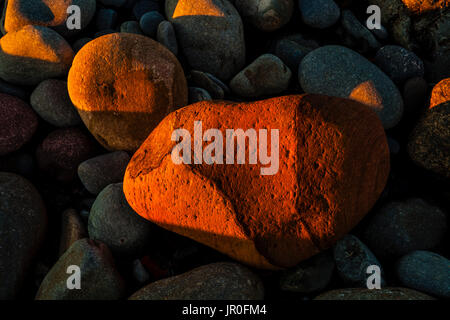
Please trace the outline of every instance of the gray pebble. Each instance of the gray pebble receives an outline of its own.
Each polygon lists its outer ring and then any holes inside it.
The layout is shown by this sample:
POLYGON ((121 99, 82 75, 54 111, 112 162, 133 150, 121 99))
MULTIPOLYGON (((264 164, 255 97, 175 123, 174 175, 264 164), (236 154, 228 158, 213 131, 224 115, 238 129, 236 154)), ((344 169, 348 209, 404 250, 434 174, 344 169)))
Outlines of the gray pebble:
POLYGON ((114 29, 115 25, 117 21, 118 15, 116 11, 112 9, 106 9, 102 8, 97 11, 96 21, 96 25, 97 31, 101 31, 109 29, 114 29))
POLYGON ((91 193, 96 195, 107 186, 113 183, 118 183, 123 181, 124 174, 129 161, 130 161, 130 156, 124 151, 116 151, 89 159, 81 163, 78 167, 78 175, 85 188, 91 193))
POLYGON ((33 92, 30 99, 31 106, 38 115, 47 122, 58 127, 64 127, 75 126, 81 123, 81 119, 76 109, 73 105, 70 99, 67 88, 67 82, 62 80, 48 79, 40 83, 33 92))
MULTIPOLYGON (((347 284, 363 287, 366 287, 368 278, 372 273, 367 273, 368 267, 374 265, 378 266, 381 269, 382 276, 383 273, 380 263, 370 249, 356 237, 352 235, 347 235, 338 241, 337 242, 334 247, 334 258, 336 263, 336 267, 339 275, 347 284)), ((385 283, 383 276, 381 279, 381 286, 384 287, 385 283)))
POLYGON ((192 70, 190 79, 193 84, 208 91, 214 99, 223 99, 225 95, 226 90, 228 93, 228 88, 220 80, 216 78, 212 75, 207 73, 195 70, 192 70))
POLYGON ((450 261, 444 257, 435 253, 427 251, 414 251, 402 257, 398 262, 396 266, 397 275, 402 284, 408 287, 434 295, 439 297, 450 298, 450 261))
POLYGON ((389 76, 395 83, 402 84, 407 80, 414 77, 424 77, 424 66, 423 62, 415 53, 397 45, 388 45, 379 49, 375 57, 375 64, 389 76))
POLYGON ((340 14, 340 10, 336 3, 332 0, 299 0, 299 4, 301 16, 304 23, 314 28, 324 29, 329 27, 336 23, 339 18, 340 14))
POLYGON ((144 14, 141 18, 139 22, 141 29, 144 33, 150 37, 155 38, 157 33, 159 24, 165 20, 165 19, 159 12, 155 11, 151 11, 144 14))
POLYGON ((109 185, 99 194, 90 211, 88 223, 88 231, 91 239, 98 240, 106 244, 116 256, 130 257, 141 254, 144 249, 149 245, 153 228, 150 222, 139 216, 128 204, 123 191, 123 183, 109 185))
POLYGON ((113 258, 110 251, 106 245, 98 241, 94 241, 89 239, 82 239, 75 242, 59 259, 44 279, 36 295, 36 300, 117 300, 121 298, 124 292, 124 281, 116 269, 113 258), (80 269, 81 282, 80 280, 81 289, 69 289, 67 285, 70 275, 66 272, 70 266, 78 266, 80 269))
POLYGON ((275 55, 281 59, 291 70, 297 71, 301 61, 308 53, 312 51, 310 48, 303 46, 292 40, 286 39, 282 39, 277 42, 275 49, 275 55))
POLYGON ((353 13, 349 10, 343 10, 341 14, 341 22, 343 27, 352 37, 358 41, 366 41, 370 48, 374 49, 380 47, 381 45, 370 31, 362 24, 358 20, 353 13))
POLYGON ((288 67, 277 57, 271 54, 264 54, 258 58, 233 78, 230 83, 231 90, 236 94, 243 97, 257 97, 265 95, 278 94, 282 92, 288 88, 292 73, 288 67))
POLYGON ((212 98, 210 94, 205 89, 194 87, 190 87, 188 88, 189 92, 189 103, 191 104, 202 101, 211 100, 212 100, 212 98))
POLYGON ((286 291, 306 293, 316 292, 324 289, 329 283, 333 274, 335 265, 331 251, 327 250, 318 254, 311 258, 301 263, 296 267, 285 272, 281 277, 280 282, 280 286, 282 290, 286 291))
POLYGON ((125 21, 127 22, 123 22, 120 27, 120 32, 137 34, 141 34, 142 35, 143 33, 137 21, 125 21))
POLYGON ((157 38, 158 42, 159 42, 171 51, 174 55, 178 55, 178 45, 175 33, 175 31, 172 24, 168 21, 163 21, 159 24, 157 32, 157 38))
POLYGON ((401 94, 390 78, 385 75, 380 69, 365 58, 359 54, 352 50, 341 46, 329 45, 317 49, 308 54, 301 62, 299 68, 299 80, 302 87, 305 92, 348 98, 361 102, 367 105, 377 113, 381 120, 385 129, 394 127, 401 119, 403 112, 403 102, 401 94))
POLYGON ((432 248, 439 244, 445 234, 447 227, 446 215, 439 208, 430 205, 421 199, 415 198, 400 202, 392 202, 387 204, 376 213, 370 221, 364 233, 364 237, 368 245, 375 253, 378 257, 393 256, 401 256, 416 250, 424 250, 432 248))
POLYGON ((132 300, 236 300, 262 300, 264 296, 264 289, 261 280, 247 268, 235 263, 215 263, 200 267, 183 274, 154 282, 141 289, 132 295, 129 299, 132 300))

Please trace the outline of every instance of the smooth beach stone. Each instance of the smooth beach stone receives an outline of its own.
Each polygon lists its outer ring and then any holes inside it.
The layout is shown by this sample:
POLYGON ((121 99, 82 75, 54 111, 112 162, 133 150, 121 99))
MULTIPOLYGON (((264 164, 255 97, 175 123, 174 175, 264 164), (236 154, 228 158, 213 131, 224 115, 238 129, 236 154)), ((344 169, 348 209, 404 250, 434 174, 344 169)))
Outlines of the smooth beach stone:
POLYGON ((243 26, 242 21, 237 11, 231 3, 227 0, 166 0, 166 16, 173 25, 175 29, 180 48, 192 69, 198 70, 210 73, 217 77, 223 81, 227 81, 242 69, 245 64, 245 47, 243 26))
POLYGON ((124 151, 118 151, 98 156, 87 160, 81 163, 78 167, 78 175, 85 188, 91 193, 96 195, 97 194, 110 184, 122 182, 126 167, 131 157, 124 151))
POLYGON ((408 287, 440 297, 446 298, 450 298, 450 261, 444 257, 435 253, 427 251, 414 251, 400 258, 396 266, 397 276, 402 284, 408 287))
POLYGON ((164 21, 159 24, 157 31, 157 40, 168 49, 175 55, 178 55, 178 45, 176 37, 175 31, 172 24, 168 21, 164 21))
POLYGON ((43 242, 47 223, 47 219, 46 210, 42 199, 35 187, 27 180, 15 174, 3 172, 0 172, 0 265, 0 300, 11 300, 15 298, 22 287, 23 283, 33 259, 43 242))
POLYGON ((426 112, 412 132, 409 139, 408 146, 408 153, 411 158, 417 165, 444 177, 450 177, 450 154, 449 150, 450 136, 450 100, 433 107, 426 112))
POLYGON ((38 118, 29 105, 20 99, 16 97, 1 93, 0 94, 0 156, 19 150, 25 143, 29 141, 37 129, 38 123, 38 118))
POLYGON ((96 22, 96 30, 101 31, 105 30, 114 29, 115 26, 118 18, 118 15, 116 11, 112 9, 100 9, 97 11, 96 22))
POLYGON ((46 137, 38 147, 36 151, 36 156, 39 167, 41 171, 45 172, 48 178, 54 178, 60 181, 71 181, 76 175, 77 168, 80 163, 90 158, 94 151, 94 145, 92 139, 81 130, 77 128, 65 128, 53 131, 46 137))
POLYGON ((66 81, 53 79, 49 79, 42 82, 36 87, 31 96, 30 101, 31 105, 36 113, 43 119, 54 126, 63 127, 75 126, 81 123, 81 120, 79 115, 72 103, 68 94, 66 81))
POLYGON ((200 101, 211 100, 212 100, 212 98, 210 94, 205 89, 194 87, 189 87, 189 102, 190 104, 195 103, 200 101))
POLYGON ((326 292, 322 294, 315 298, 315 300, 435 300, 433 297, 417 291, 406 288, 391 287, 387 287, 379 290, 374 290, 363 288, 358 288, 338 289, 326 292))
POLYGON ((117 33, 100 37, 90 42, 79 51, 74 60, 68 79, 68 87, 70 98, 77 109, 84 123, 97 140, 108 150, 118 150, 135 151, 142 143, 148 135, 167 114, 187 104, 188 98, 187 84, 182 67, 174 55, 167 49, 156 41, 144 36, 126 33, 117 33))
POLYGON ((333 256, 329 249, 316 255, 307 260, 302 262, 294 268, 285 272, 281 277, 280 282, 280 288, 285 291, 307 293, 317 292, 324 289, 328 285, 331 280, 335 266, 333 256))
POLYGON ((118 300, 124 295, 124 281, 116 269, 113 258, 110 251, 106 245, 98 241, 94 241, 89 239, 82 239, 77 241, 63 254, 45 277, 36 295, 36 300, 118 300), (81 289, 69 289, 67 283, 70 276, 67 271, 70 266, 79 266, 81 278, 81 289))
POLYGON ((317 49, 308 54, 300 63, 299 72, 299 80, 302 87, 305 92, 349 98, 358 101, 367 105, 377 113, 386 129, 394 127, 401 119, 403 112, 403 102, 401 94, 393 82, 380 69, 365 58, 352 50, 341 46, 329 45, 317 49))
POLYGON ((390 202, 378 211, 369 222, 364 234, 367 243, 372 250, 380 257, 389 256, 400 256, 415 250, 428 249, 432 248, 437 245, 443 238, 447 228, 446 223, 446 216, 444 212, 437 207, 430 205, 421 199, 415 198, 400 202, 390 202))
POLYGON ((153 38, 157 37, 156 36, 159 24, 165 20, 165 19, 159 12, 155 11, 151 11, 144 14, 141 18, 139 24, 141 28, 142 31, 147 35, 153 38))
POLYGON ((337 242, 334 247, 334 258, 336 263, 336 267, 339 275, 346 283, 362 287, 366 287, 368 278, 370 274, 367 273, 368 267, 374 265, 378 266, 381 269, 382 275, 380 282, 381 286, 384 287, 385 283, 383 276, 383 271, 380 263, 373 253, 371 252, 369 248, 356 237, 352 235, 347 235, 337 242))
POLYGON ((244 20, 250 21, 254 26, 263 31, 269 32, 279 29, 288 23, 292 16, 294 8, 294 0, 289 0, 234 0, 234 5, 244 20))
POLYGON ((150 242, 152 230, 151 224, 146 220, 136 214, 128 204, 123 193, 123 183, 111 184, 101 191, 97 197, 92 207, 89 215, 88 230, 90 239, 98 240, 106 244, 114 254, 122 256, 128 256, 139 255, 150 242))
POLYGON ((343 10, 341 14, 341 23, 344 29, 354 38, 358 41, 364 41, 368 44, 370 48, 374 49, 375 48, 379 48, 381 45, 370 31, 363 25, 359 21, 355 16, 350 10, 343 10))
POLYGON ((296 42, 292 40, 287 39, 283 39, 278 41, 276 45, 274 54, 282 60, 291 70, 296 72, 302 59, 310 52, 312 51, 312 49, 301 45, 296 42))
POLYGON ((391 78, 396 83, 402 83, 411 78, 416 77, 423 77, 425 71, 423 61, 414 53, 402 47, 395 45, 388 45, 379 49, 375 57, 375 64, 391 78))
POLYGON ((8 0, 3 15, 0 28, 3 33, 18 31, 23 27, 27 25, 37 25, 50 27, 62 35, 68 35, 76 33, 86 28, 92 19, 96 11, 96 0, 60 0, 56 1, 42 0, 8 0), (67 21, 71 22, 70 17, 74 14, 74 10, 68 13, 68 8, 73 5, 80 7, 80 29, 69 29, 67 26, 67 21))
POLYGON ((225 91, 229 91, 225 84, 224 85, 221 81, 210 74, 195 70, 192 70, 190 74, 190 81, 199 87, 204 89, 208 91, 214 99, 223 99, 225 95, 225 91))
POLYGON ((74 243, 79 240, 87 237, 88 235, 87 229, 81 217, 76 210, 72 209, 68 209, 62 213, 61 222, 61 233, 59 249, 59 256, 65 253, 70 246, 74 243))
POLYGON ((67 74, 74 56, 74 52, 66 40, 53 30, 46 27, 28 25, 17 31, 8 33, 0 39, 0 78, 6 81, 14 84, 29 85, 36 85, 46 79, 57 77, 61 77, 67 74))
POLYGON ((299 6, 302 19, 305 24, 311 27, 316 28, 322 29, 327 28, 331 26, 337 22, 340 16, 340 9, 338 5, 332 0, 299 0, 299 6))
POLYGON ((430 109, 441 104, 445 103, 450 102, 450 78, 447 78, 442 80, 434 86, 431 95, 430 105, 429 107, 430 109))
POLYGON ((230 83, 230 89, 236 94, 243 97, 257 97, 267 95, 278 94, 286 90, 289 85, 292 73, 290 69, 285 65, 281 59, 271 54, 264 54, 258 58, 233 78, 230 83))
MULTIPOLYGON (((205 101, 188 106, 168 115, 150 135, 130 161, 124 178, 124 192, 131 207, 143 217, 165 228, 211 247, 239 261, 259 268, 276 269, 280 267, 291 267, 328 248, 357 224, 373 205, 384 188, 389 171, 389 158, 387 141, 381 122, 373 111, 361 104, 351 100, 318 95, 280 97, 251 103, 213 102, 205 101), (216 146, 217 163, 211 165, 206 152, 206 159, 199 164, 179 163, 179 159, 172 160, 174 149, 180 147, 173 139, 174 130, 182 128, 194 136, 194 124, 202 121, 203 132, 213 127, 226 138, 226 130, 266 129, 271 134, 273 161, 253 164, 230 164, 230 160, 236 155, 234 149, 227 152, 230 159, 226 160, 218 142, 216 146)), ((192 144, 184 144, 187 159, 189 154, 195 155, 192 144)), ((241 143, 236 147, 247 154, 253 149, 241 143)), ((203 147, 212 147, 204 140, 203 147)))
POLYGON ((131 33, 136 34, 140 34, 142 35, 143 33, 137 21, 125 21, 127 22, 123 22, 120 27, 120 32, 131 33))
POLYGON ((264 297, 264 288, 261 280, 247 268, 235 263, 215 263, 199 267, 183 274, 153 282, 138 291, 131 296, 128 300, 262 300, 264 297))

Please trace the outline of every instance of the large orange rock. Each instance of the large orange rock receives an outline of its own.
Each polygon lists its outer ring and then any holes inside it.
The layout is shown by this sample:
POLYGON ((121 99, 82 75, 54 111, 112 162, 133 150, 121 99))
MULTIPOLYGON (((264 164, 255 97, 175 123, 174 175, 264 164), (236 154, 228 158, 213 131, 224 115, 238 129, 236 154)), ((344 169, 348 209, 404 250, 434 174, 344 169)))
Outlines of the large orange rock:
POLYGON ((116 33, 103 36, 92 41, 85 45, 76 55, 68 77, 68 90, 71 99, 88 129, 105 148, 112 150, 119 150, 136 151, 149 134, 167 114, 187 104, 187 85, 183 69, 175 56, 167 49, 156 41, 144 36, 126 33, 116 33))
MULTIPOLYGON (((389 172, 389 153, 383 126, 375 113, 360 103, 346 99, 316 95, 282 97, 250 103, 210 102, 203 101, 186 107, 167 116, 152 133, 133 157, 125 173, 124 192, 129 203, 137 213, 165 228, 207 245, 251 266, 272 269, 293 266, 328 247, 354 227, 371 208, 384 188, 389 172), (177 164, 172 161, 172 149, 179 143, 171 139, 175 129, 184 128, 194 137, 194 121, 202 121, 202 131, 212 128, 218 128, 225 139, 227 129, 256 129, 279 130, 279 167, 274 175, 262 175, 261 169, 270 165, 249 164, 248 143, 246 147, 246 164, 177 164)), ((276 154, 276 145, 272 146, 271 133, 268 134, 269 155, 276 154)), ((190 155, 195 154, 193 137, 190 155)), ((203 142, 204 151, 211 142, 203 142)))

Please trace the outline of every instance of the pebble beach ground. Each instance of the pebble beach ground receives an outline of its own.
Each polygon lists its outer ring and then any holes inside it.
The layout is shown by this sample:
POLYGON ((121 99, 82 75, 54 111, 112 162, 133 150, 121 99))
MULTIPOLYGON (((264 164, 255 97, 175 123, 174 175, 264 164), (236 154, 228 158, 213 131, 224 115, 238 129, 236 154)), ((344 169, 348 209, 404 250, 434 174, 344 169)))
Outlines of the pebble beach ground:
POLYGON ((450 3, 445 0, 429 1, 375 0, 367 1, 331 0, 0 0, 1 25, 0 50, 0 300, 223 300, 425 300, 450 298, 450 245, 448 229, 450 202, 450 3), (249 156, 242 164, 218 146, 211 152, 212 141, 228 143, 226 131, 239 129, 255 131, 254 163, 249 145, 242 150, 249 156), (177 142, 173 134, 183 127, 183 140, 190 138, 177 164, 172 153, 177 142), (374 272, 382 289, 368 289, 370 270, 374 272), (372 30, 367 23, 379 11, 379 26, 372 30), (262 133, 268 138, 269 152, 263 153, 262 133), (196 142, 200 122, 200 151, 196 142), (195 161, 184 162, 191 153, 195 161))

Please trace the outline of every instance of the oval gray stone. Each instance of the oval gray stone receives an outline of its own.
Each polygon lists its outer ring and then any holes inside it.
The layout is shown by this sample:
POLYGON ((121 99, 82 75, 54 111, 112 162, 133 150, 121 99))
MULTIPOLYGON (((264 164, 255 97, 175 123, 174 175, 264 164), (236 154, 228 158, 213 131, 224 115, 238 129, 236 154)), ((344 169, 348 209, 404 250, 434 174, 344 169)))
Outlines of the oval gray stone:
POLYGON ((348 98, 364 103, 374 110, 378 115, 382 122, 385 129, 393 128, 401 119, 403 112, 403 102, 401 94, 390 78, 385 74, 376 66, 359 54, 352 50, 341 46, 329 45, 317 49, 308 54, 301 62, 299 68, 299 80, 302 87, 305 92, 348 98))
POLYGON ((186 273, 154 282, 146 286, 135 293, 128 299, 132 300, 262 300, 264 296, 264 289, 261 280, 247 268, 235 263, 214 263, 194 269, 186 273))
POLYGON ((245 47, 243 26, 242 21, 237 11, 231 3, 227 0, 202 0, 192 1, 166 0, 166 15, 175 28, 179 45, 192 69, 209 72, 223 81, 227 81, 244 67, 245 61, 245 47))
POLYGON ((113 258, 107 246, 100 242, 87 239, 82 239, 77 241, 65 252, 51 269, 42 282, 36 296, 36 300, 117 300, 121 298, 124 292, 124 281, 116 269, 114 263, 113 258), (66 273, 70 266, 78 266, 80 273, 80 289, 69 289, 67 285, 68 279, 75 271, 70 274, 66 273))

